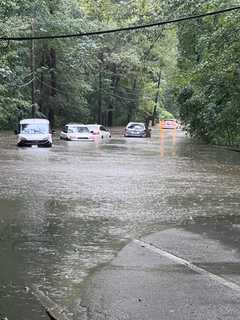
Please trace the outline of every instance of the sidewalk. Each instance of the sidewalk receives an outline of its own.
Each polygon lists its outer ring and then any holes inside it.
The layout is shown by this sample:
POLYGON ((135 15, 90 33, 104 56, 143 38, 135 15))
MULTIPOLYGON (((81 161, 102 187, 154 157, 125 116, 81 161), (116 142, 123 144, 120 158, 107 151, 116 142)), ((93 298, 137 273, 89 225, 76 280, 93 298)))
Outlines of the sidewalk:
POLYGON ((83 312, 81 319, 94 320, 176 320, 199 320, 240 319, 240 258, 238 254, 219 242, 181 229, 169 229, 144 238, 140 241, 136 240, 127 245, 112 262, 109 266, 98 272, 89 281, 83 292, 81 304, 83 312))

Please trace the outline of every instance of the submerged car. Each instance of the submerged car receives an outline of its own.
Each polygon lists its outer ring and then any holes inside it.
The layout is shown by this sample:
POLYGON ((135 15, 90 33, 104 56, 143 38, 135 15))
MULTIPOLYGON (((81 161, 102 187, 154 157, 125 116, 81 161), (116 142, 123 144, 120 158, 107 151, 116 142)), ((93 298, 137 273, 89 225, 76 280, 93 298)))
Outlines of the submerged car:
POLYGON ((87 126, 83 124, 71 123, 67 124, 66 124, 60 134, 60 139, 71 141, 84 140, 91 140, 91 134, 87 126))
POLYGON ((88 124, 85 126, 87 126, 91 134, 91 138, 95 140, 100 138, 101 139, 107 139, 111 138, 111 134, 110 130, 102 125, 96 124, 88 124))
POLYGON ((29 147, 36 145, 39 147, 52 147, 52 134, 50 128, 49 121, 45 119, 24 119, 20 121, 19 130, 17 130, 18 138, 17 146, 22 147, 26 146, 29 147))
POLYGON ((124 131, 124 136, 127 137, 151 137, 151 129, 147 128, 144 123, 136 122, 129 122, 124 131))

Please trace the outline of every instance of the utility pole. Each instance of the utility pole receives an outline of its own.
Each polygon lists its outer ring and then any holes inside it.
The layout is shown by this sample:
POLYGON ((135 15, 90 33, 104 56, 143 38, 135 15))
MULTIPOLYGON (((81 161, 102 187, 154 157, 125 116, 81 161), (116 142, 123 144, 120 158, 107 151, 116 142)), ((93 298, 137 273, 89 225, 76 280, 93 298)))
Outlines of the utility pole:
MULTIPOLYGON (((35 97, 36 88, 35 77, 36 69, 35 52, 35 41, 33 38, 31 41, 31 69, 32 77, 31 92, 32 108, 31 113, 32 111, 32 118, 35 118, 36 112, 36 107, 35 102, 36 104, 35 97)), ((32 36, 34 36, 34 22, 35 17, 33 17, 31 22, 31 26, 32 36)))
POLYGON ((159 92, 161 81, 161 71, 159 71, 158 75, 157 90, 155 98, 154 111, 153 109, 152 120, 152 126, 156 125, 155 124, 155 122, 157 107, 159 99, 159 92))

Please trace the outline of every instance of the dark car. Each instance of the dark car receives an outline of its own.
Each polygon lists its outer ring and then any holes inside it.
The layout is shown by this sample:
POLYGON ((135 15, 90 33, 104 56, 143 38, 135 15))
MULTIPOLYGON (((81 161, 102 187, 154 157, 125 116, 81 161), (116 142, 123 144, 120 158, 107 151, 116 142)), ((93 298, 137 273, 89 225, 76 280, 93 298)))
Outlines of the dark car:
POLYGON ((144 123, 136 122, 130 122, 126 127, 124 132, 124 136, 127 137, 151 137, 151 129, 147 128, 144 123))

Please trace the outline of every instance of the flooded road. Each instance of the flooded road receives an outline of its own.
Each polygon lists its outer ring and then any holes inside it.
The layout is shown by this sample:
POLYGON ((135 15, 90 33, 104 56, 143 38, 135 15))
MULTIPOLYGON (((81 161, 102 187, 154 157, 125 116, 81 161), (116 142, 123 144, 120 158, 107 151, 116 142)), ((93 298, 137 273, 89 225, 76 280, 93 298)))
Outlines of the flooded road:
MULTIPOLYGON (((202 232, 201 226, 227 226, 237 234, 229 245, 234 246, 234 239, 239 241, 240 227, 240 153, 203 145, 192 144, 182 131, 169 130, 161 131, 155 128, 151 139, 122 138, 120 130, 114 130, 111 141, 104 143, 72 142, 60 141, 56 135, 53 149, 24 148, 19 150, 15 145, 15 137, 1 133, 0 143, 0 314, 10 319, 26 320, 45 319, 45 315, 27 292, 32 285, 38 286, 59 304, 64 305, 74 313, 77 305, 84 279, 91 276, 93 270, 110 261, 123 246, 132 239, 175 225, 180 225, 202 232)), ((208 228, 210 234, 214 228, 208 228)))

